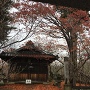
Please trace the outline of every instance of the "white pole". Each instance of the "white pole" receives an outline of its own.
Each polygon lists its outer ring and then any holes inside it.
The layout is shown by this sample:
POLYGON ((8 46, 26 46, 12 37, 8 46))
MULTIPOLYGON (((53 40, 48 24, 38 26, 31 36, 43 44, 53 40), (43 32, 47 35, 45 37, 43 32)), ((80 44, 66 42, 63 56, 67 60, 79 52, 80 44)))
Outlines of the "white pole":
POLYGON ((72 88, 70 84, 69 69, 69 58, 68 57, 64 57, 64 75, 65 81, 64 90, 72 90, 72 88))

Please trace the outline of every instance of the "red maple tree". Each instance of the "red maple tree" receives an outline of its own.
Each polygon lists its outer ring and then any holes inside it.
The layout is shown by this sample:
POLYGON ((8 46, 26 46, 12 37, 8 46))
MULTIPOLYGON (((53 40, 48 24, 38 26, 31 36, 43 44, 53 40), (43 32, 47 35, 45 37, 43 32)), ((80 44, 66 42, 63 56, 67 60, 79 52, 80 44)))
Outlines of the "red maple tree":
MULTIPOLYGON (((74 83, 73 81, 74 85, 76 81, 76 75, 79 68, 83 66, 85 62, 90 59, 90 46, 89 48, 90 42, 89 38, 86 38, 85 30, 86 32, 87 30, 89 35, 90 35, 89 30, 90 32, 90 21, 88 13, 86 11, 78 10, 73 8, 69 8, 60 6, 54 6, 52 5, 39 3, 26 1, 27 2, 17 3, 13 6, 18 9, 19 9, 19 12, 15 13, 15 14, 16 17, 15 22, 18 21, 24 24, 24 25, 28 25, 26 27, 26 30, 32 31, 36 32, 35 31, 36 28, 32 28, 32 26, 39 27, 40 30, 37 32, 44 32, 54 38, 64 38, 66 41, 68 46, 70 63, 71 70, 70 71, 71 74, 70 74, 72 78, 70 79, 74 79, 74 83), (77 67, 77 49, 80 50, 77 45, 79 44, 77 43, 82 43, 82 49, 86 50, 85 51, 85 55, 87 55, 87 59, 86 56, 83 61, 85 61, 80 65, 82 66, 77 67), (31 24, 31 27, 27 27, 28 26, 30 26, 26 23, 31 24), (34 25, 38 24, 37 25, 37 26, 34 25)), ((49 47, 50 46, 46 47, 49 48, 49 47)))

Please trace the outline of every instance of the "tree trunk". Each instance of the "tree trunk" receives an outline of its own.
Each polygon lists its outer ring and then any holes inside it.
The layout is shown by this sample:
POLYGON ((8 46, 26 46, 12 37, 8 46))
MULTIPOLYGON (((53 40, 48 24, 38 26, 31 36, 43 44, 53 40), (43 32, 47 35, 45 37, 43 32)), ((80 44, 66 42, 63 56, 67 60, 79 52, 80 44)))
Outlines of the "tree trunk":
POLYGON ((75 33, 71 38, 69 44, 69 48, 70 56, 70 60, 69 65, 70 63, 69 67, 70 71, 69 69, 70 75, 70 81, 72 85, 75 85, 76 84, 76 80, 77 76, 76 78, 77 74, 76 70, 77 64, 77 35, 75 33))

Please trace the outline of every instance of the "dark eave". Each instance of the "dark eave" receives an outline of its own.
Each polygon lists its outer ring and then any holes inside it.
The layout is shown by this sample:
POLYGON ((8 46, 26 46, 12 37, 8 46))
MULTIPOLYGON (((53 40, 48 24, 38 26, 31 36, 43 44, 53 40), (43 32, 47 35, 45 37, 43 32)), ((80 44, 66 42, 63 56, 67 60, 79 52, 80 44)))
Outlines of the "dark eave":
POLYGON ((41 58, 46 59, 55 59, 55 56, 44 54, 39 55, 39 54, 26 55, 25 54, 23 55, 15 54, 17 55, 11 54, 7 54, 5 55, 0 55, 1 56, 6 57, 10 56, 15 57, 26 57, 35 58, 39 58, 43 59, 41 58))
POLYGON ((51 60, 51 61, 56 60, 56 56, 51 55, 47 54, 19 54, 7 53, 3 53, 1 54, 0 55, 0 59, 1 57, 4 61, 5 58, 15 58, 16 57, 21 58, 19 57, 24 58, 34 58, 38 59, 51 60))
POLYGON ((90 10, 90 0, 32 0, 38 2, 49 3, 50 4, 63 6, 75 8, 88 11, 90 10))

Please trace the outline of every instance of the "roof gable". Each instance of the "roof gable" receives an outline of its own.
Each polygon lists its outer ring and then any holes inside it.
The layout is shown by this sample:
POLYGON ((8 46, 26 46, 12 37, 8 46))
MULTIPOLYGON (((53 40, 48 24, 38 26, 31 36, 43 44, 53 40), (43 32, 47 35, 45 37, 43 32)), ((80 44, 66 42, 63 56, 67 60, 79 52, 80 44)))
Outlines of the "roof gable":
POLYGON ((37 48, 35 47, 33 43, 32 44, 30 40, 30 44, 26 44, 26 45, 14 51, 10 52, 2 52, 0 56, 13 57, 22 57, 35 58, 41 59, 50 60, 50 59, 54 60, 57 58, 55 56, 48 54, 44 53, 37 48))
POLYGON ((33 42, 32 41, 28 41, 25 46, 22 47, 16 50, 15 53, 28 54, 43 54, 43 52, 42 52, 36 47, 35 46, 33 42))

